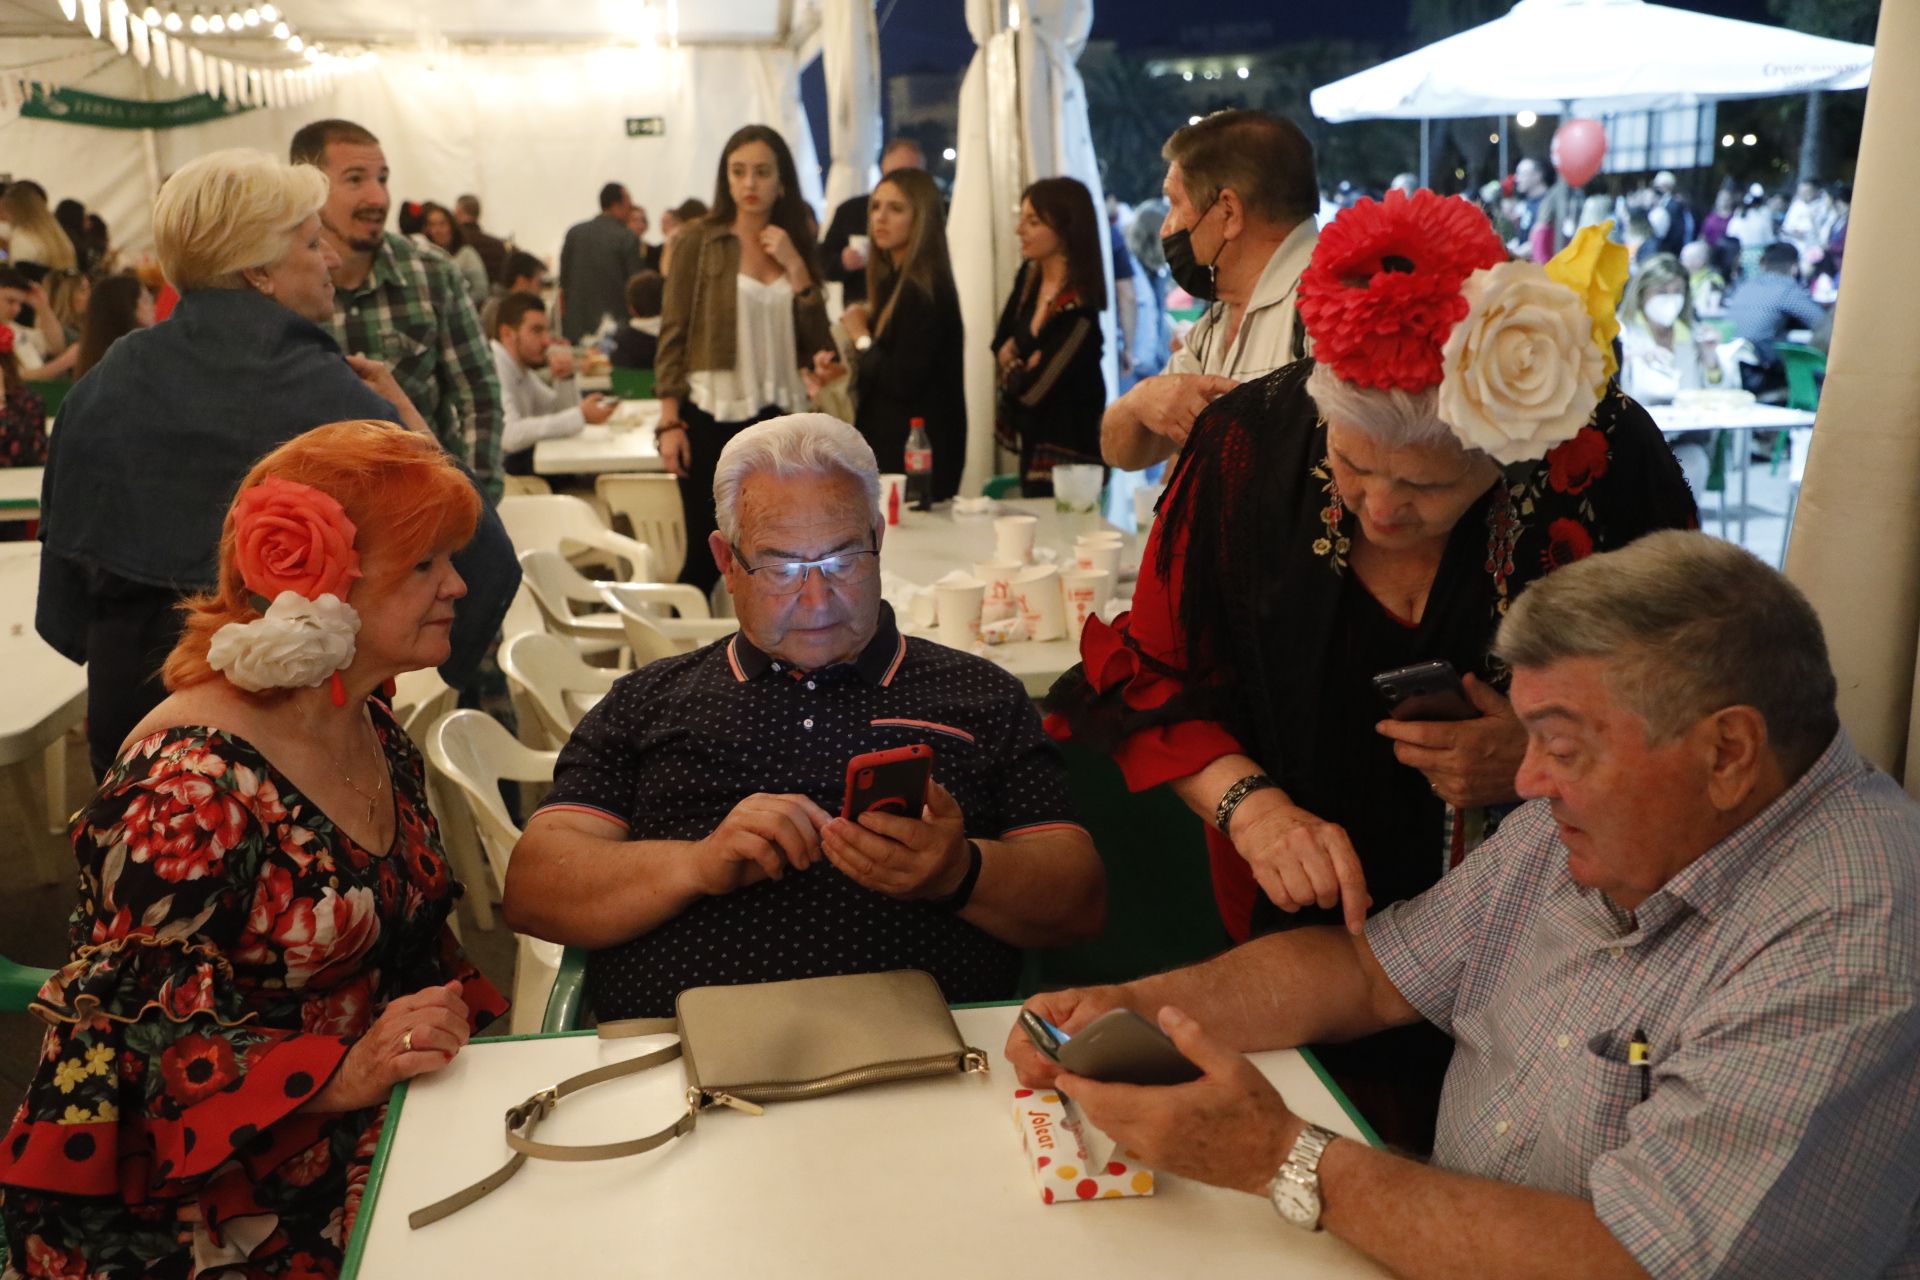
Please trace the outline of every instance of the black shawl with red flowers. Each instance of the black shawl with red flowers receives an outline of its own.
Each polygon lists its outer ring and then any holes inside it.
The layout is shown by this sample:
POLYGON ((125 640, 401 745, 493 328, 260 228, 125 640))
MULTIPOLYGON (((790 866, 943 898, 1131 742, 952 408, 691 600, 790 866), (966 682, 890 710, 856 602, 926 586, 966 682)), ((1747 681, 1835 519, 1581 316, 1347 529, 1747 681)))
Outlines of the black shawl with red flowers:
MULTIPOLYGON (((1190 662, 1183 693, 1149 712, 1126 707, 1120 688, 1096 690, 1078 666, 1055 683, 1047 709, 1067 719, 1077 740, 1106 744, 1154 725, 1190 720, 1220 721, 1304 808, 1340 784, 1342 762, 1322 749, 1320 710, 1354 518, 1341 502, 1327 463, 1327 428, 1305 386, 1314 362, 1302 359, 1216 400, 1198 419, 1172 476, 1159 518, 1187 531, 1180 616, 1190 662)), ((1540 461, 1509 468, 1457 524, 1427 609, 1441 614, 1441 650, 1486 655, 1509 602, 1535 578, 1594 552, 1617 548, 1654 529, 1696 527, 1697 511, 1683 474, 1655 424, 1641 407, 1610 384, 1587 426, 1540 461)), ((1169 574, 1175 539, 1162 532, 1160 574, 1169 574)), ((1503 685, 1505 680, 1484 661, 1476 674, 1503 685)))

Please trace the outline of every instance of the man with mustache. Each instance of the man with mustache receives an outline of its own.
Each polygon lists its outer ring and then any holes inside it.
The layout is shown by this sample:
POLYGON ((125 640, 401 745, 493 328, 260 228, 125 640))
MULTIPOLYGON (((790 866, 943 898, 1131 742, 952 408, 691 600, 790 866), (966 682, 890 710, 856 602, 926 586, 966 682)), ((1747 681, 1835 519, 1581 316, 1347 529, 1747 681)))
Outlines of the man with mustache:
POLYGON ((1066 1075, 1015 1031, 1006 1053, 1025 1085, 1062 1088, 1100 1128, 1151 1166, 1269 1198, 1288 1224, 1332 1231, 1401 1276, 1897 1276, 1920 1264, 1920 812, 1896 782, 1859 757, 1838 722, 1835 678, 1814 610, 1786 579, 1738 547, 1697 532, 1665 531, 1565 568, 1531 585, 1507 613, 1494 650, 1513 669, 1512 704, 1530 738, 1515 785, 1530 801, 1432 889, 1372 916, 1362 934, 1312 927, 1264 936, 1202 965, 1128 984, 1040 995, 1030 1007, 1069 1035, 1116 1006, 1154 1018, 1205 1075, 1191 1084, 1151 1089, 1066 1075), (1304 1125, 1242 1051, 1346 1039, 1426 1018, 1454 1038, 1431 1165, 1304 1125))
POLYGON ((323 235, 340 260, 334 272, 334 336, 345 351, 385 362, 449 453, 470 467, 490 500, 498 500, 502 485, 502 399, 490 348, 457 268, 438 250, 423 249, 385 227, 391 203, 386 160, 378 139, 362 126, 333 118, 308 124, 295 134, 290 147, 290 162, 315 166, 328 177, 331 193, 320 213, 323 235))

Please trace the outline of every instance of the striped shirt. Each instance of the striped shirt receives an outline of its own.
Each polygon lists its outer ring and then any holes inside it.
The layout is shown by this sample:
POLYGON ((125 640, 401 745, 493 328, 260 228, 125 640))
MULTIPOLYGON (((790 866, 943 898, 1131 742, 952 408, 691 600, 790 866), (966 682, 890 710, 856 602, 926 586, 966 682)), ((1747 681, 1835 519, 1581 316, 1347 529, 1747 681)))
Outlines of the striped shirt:
POLYGON ((333 335, 345 351, 384 361, 449 454, 470 466, 491 501, 501 496, 503 412, 500 388, 491 352, 458 269, 438 250, 423 250, 404 237, 387 232, 366 280, 356 289, 336 289, 333 335))
POLYGON ((1630 914, 1573 881, 1546 802, 1528 804, 1432 891, 1384 910, 1366 925, 1372 950, 1404 998, 1457 1041, 1441 1105, 1434 1162, 1451 1169, 1590 1198, 1603 1224, 1654 1276, 1920 1276, 1920 811, 1892 780, 1858 758, 1843 731, 1800 779, 1762 813, 1689 865, 1630 914), (1631 1066, 1627 1047, 1637 1038, 1650 1045, 1650 1069, 1631 1066))

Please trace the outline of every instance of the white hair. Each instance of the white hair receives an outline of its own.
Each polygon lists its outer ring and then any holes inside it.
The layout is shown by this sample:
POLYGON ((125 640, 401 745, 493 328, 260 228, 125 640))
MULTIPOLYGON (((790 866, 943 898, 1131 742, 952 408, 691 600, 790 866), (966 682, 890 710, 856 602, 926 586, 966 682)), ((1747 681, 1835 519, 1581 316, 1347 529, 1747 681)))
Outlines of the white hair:
POLYGON ((876 458, 870 445, 854 427, 824 412, 785 415, 740 431, 722 450, 712 484, 718 530, 732 543, 739 537, 736 503, 746 477, 764 471, 782 477, 804 473, 840 472, 859 480, 876 524, 881 517, 879 479, 876 458))
POLYGON ((286 164, 256 150, 228 149, 199 157, 172 174, 155 200, 153 219, 156 253, 166 278, 182 293, 205 287, 241 287, 243 270, 271 266, 291 249, 300 226, 324 205, 329 189, 326 177, 310 166, 286 164))
POLYGON ((1340 378, 1328 364, 1316 364, 1308 378, 1307 390, 1325 421, 1361 431, 1387 450, 1459 442, 1449 426, 1438 416, 1438 387, 1417 392, 1357 386, 1340 378))

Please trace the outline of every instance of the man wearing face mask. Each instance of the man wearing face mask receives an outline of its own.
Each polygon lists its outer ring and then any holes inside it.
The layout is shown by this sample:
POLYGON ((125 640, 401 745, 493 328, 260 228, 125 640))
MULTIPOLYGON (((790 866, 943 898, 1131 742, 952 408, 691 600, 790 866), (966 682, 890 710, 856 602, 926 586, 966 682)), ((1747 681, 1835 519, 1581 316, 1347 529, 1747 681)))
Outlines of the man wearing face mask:
POLYGON ((1174 132, 1162 151, 1170 165, 1163 185, 1169 208, 1162 229, 1162 245, 1174 283, 1210 305, 1159 376, 1144 379, 1108 407, 1102 421, 1102 453, 1109 466, 1139 471, 1171 456, 1183 445, 1197 415, 1216 397, 1305 355, 1305 334, 1295 317, 1294 288, 1316 245, 1317 178, 1311 144, 1296 126, 1284 118, 1250 109, 1220 111, 1174 132))

